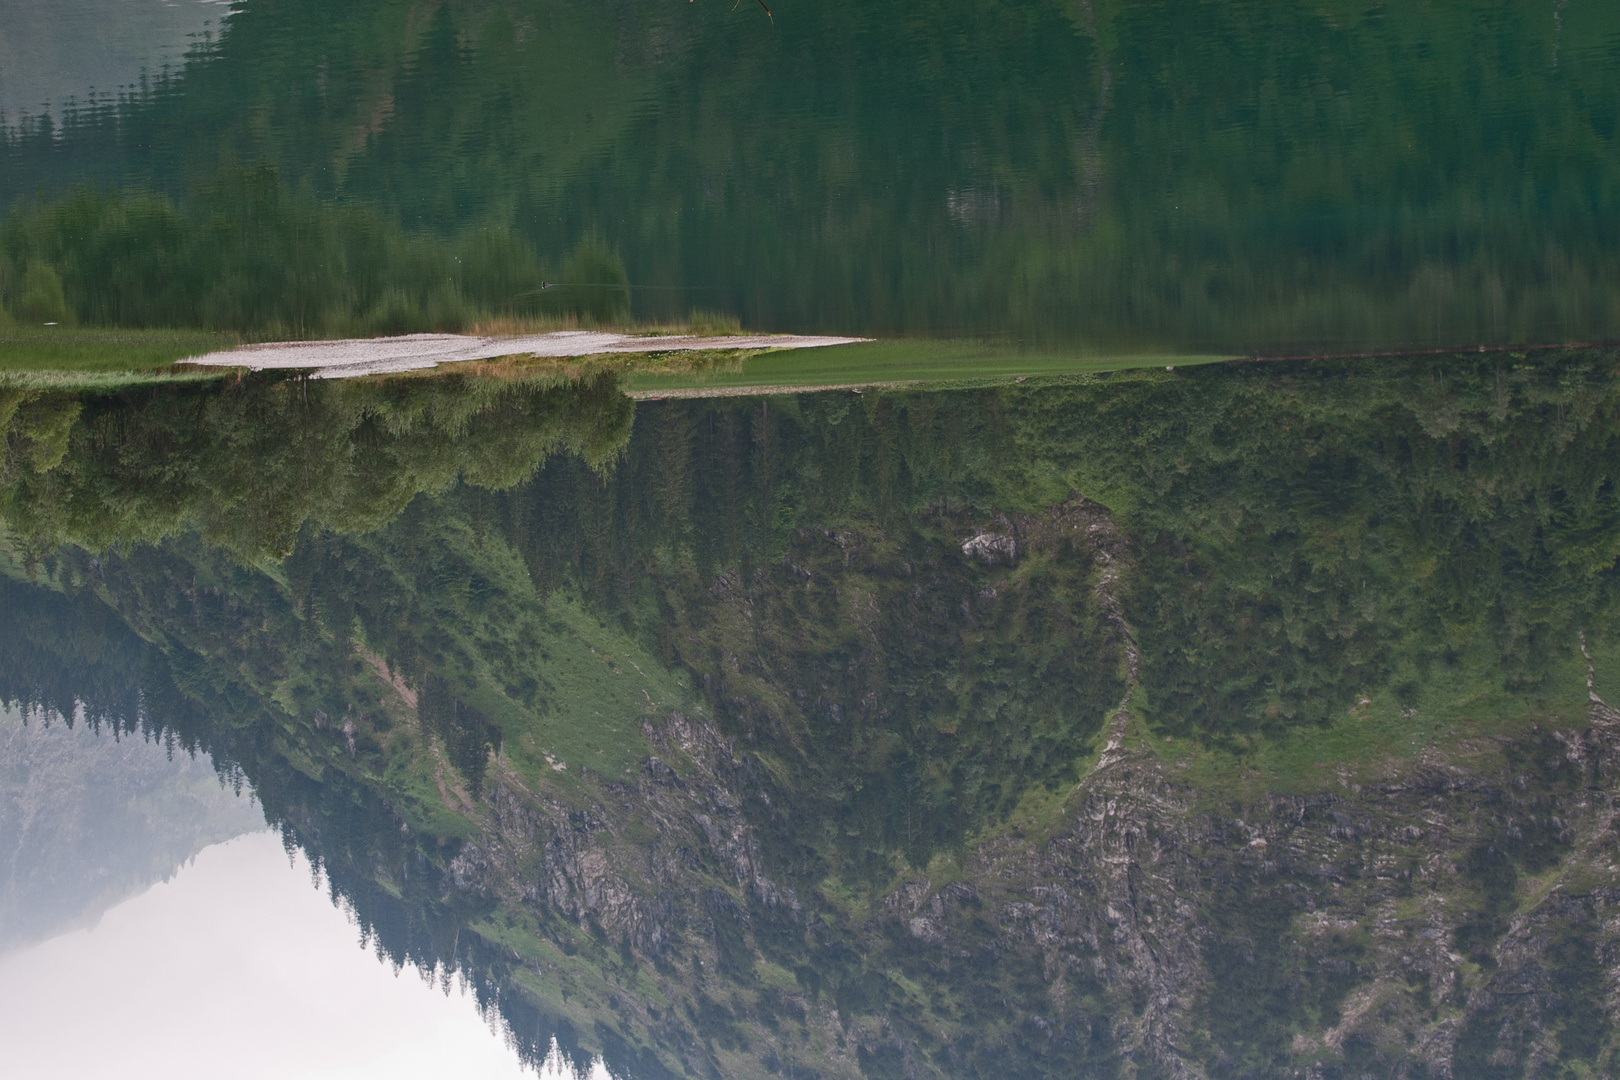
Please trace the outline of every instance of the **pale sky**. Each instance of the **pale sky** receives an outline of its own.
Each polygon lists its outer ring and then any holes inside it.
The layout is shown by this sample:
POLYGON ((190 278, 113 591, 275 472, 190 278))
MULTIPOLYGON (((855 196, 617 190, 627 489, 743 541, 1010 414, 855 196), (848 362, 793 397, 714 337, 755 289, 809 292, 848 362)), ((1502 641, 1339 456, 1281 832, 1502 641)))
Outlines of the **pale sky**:
MULTIPOLYGON (((412 967, 398 974, 360 946, 358 928, 312 884, 309 865, 300 853, 291 867, 276 835, 263 831, 207 848, 170 880, 108 911, 95 927, 66 934, 0 958, 0 1041, 5 1075, 39 1080, 113 1080, 217 1078, 236 1080, 403 1080, 470 1076, 479 1080, 537 1080, 480 1016, 471 995, 429 987, 412 967)), ((598 1064, 589 1080, 611 1080, 598 1064)))

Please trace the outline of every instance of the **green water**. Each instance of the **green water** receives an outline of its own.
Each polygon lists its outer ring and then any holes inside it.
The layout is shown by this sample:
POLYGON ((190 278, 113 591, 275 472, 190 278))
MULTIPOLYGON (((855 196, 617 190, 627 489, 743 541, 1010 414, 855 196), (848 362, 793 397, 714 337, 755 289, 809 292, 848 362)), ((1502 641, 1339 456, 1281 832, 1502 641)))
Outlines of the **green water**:
MULTIPOLYGON (((1602 0, 1517 0, 1401 7, 1270 2, 895 5, 835 2, 763 10, 639 0, 610 6, 492 0, 427 8, 385 0, 332 5, 285 0, 244 3, 184 66, 132 96, 13 122, 0 171, 0 198, 60 198, 84 184, 178 200, 42 223, 26 208, 5 232, 11 269, 0 293, 16 307, 29 259, 55 264, 80 320, 310 334, 452 326, 491 313, 534 311, 539 278, 558 282, 571 254, 592 243, 622 264, 634 319, 670 320, 698 309, 734 314, 755 329, 940 337, 1000 335, 1028 345, 1127 352, 1268 353, 1610 340, 1620 313, 1615 247, 1620 17, 1602 0), (270 205, 230 179, 240 165, 268 165, 296 211, 270 205)), ((583 287, 556 310, 593 307, 583 287)))

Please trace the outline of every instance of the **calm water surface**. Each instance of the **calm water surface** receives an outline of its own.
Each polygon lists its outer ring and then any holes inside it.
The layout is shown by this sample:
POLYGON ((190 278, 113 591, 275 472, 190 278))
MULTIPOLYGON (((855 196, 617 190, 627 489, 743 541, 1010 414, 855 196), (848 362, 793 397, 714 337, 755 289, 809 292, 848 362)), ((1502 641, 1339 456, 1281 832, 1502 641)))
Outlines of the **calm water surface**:
POLYGON ((1614 779, 1620 771, 1620 353, 1618 8, 1588 0, 1383 6, 1285 3, 815 4, 463 2, 245 0, 199 39, 177 11, 117 6, 124 60, 91 60, 108 23, 13 0, 0 48, 0 194, 21 199, 0 232, 0 298, 10 319, 320 336, 525 319, 701 318, 765 329, 908 336, 948 357, 1173 354, 1150 367, 1004 382, 690 398, 608 370, 511 369, 329 382, 271 373, 90 391, 0 382, 0 1073, 194 1076, 610 1075, 614 1077, 1586 1080, 1620 1070, 1620 869, 1614 779), (1190 367, 1190 353, 1364 355, 1190 367), (85 101, 135 64, 155 73, 116 100, 85 101))
MULTIPOLYGON (((696 306, 772 330, 1000 337, 1098 350, 1293 351, 1611 340, 1620 315, 1617 227, 1620 13, 1604 0, 1513 0, 1408 6, 1244 2, 824 3, 733 10, 719 2, 494 0, 426 6, 388 1, 245 0, 181 70, 126 101, 14 123, 0 176, 0 195, 60 194, 86 182, 183 196, 218 182, 222 162, 267 163, 288 191, 383 211, 384 218, 439 239, 492 234, 533 247, 559 282, 603 281, 566 256, 594 243, 622 259, 637 317, 680 317, 696 306)), ((161 303, 129 281, 160 267, 99 275, 79 263, 133 258, 113 236, 56 257, 82 310, 172 321, 173 296, 207 282, 173 282, 161 303)), ((532 285, 502 284, 499 259, 457 287, 498 307, 540 303, 532 285)), ((267 249, 314 242, 276 229, 263 207, 245 228, 267 249)), ((258 318, 218 299, 185 310, 216 322, 258 318)), ((360 254, 317 254, 344 259, 348 278, 369 273, 360 254)), ((249 276, 264 269, 246 255, 228 273, 249 276)), ((308 313, 277 316, 295 330, 308 313)), ((314 273, 292 259, 285 275, 314 273)))

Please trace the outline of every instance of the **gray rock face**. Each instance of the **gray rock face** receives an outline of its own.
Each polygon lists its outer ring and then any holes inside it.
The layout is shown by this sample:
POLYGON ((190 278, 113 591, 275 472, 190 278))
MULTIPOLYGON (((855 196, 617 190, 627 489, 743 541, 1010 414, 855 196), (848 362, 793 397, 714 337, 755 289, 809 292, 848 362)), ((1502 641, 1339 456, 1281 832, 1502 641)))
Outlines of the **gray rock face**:
POLYGON ((1015 560, 1017 553, 1017 541, 1013 536, 990 532, 982 532, 966 539, 960 544, 963 555, 991 565, 1004 562, 1009 564, 1015 560))
POLYGON ((669 1007, 660 1010, 644 995, 617 994, 613 1010, 698 1075, 707 1056, 702 1002, 722 1002, 748 1060, 813 1063, 822 1076, 861 1076, 878 1056, 904 1063, 903 1075, 950 1077, 967 1056, 1000 1039, 1024 1076, 1049 1075, 1075 1046, 1104 1039, 1120 1076, 1198 1078, 1253 1074, 1315 1080, 1366 1072, 1401 1077, 1552 1076, 1563 1061, 1595 1061, 1612 1040, 1620 981, 1620 896, 1612 780, 1620 766, 1620 726, 1598 707, 1580 733, 1535 731, 1465 765, 1432 752, 1376 783, 1311 795, 1266 794, 1214 808, 1141 740, 1124 734, 1064 802, 1060 817, 1039 833, 1014 829, 972 845, 950 881, 905 874, 854 921, 841 921, 820 898, 806 902, 772 876, 761 853, 768 814, 744 815, 742 807, 761 798, 743 755, 704 718, 676 712, 646 726, 657 754, 638 777, 588 812, 541 805, 506 781, 490 787, 491 825, 458 863, 460 887, 558 913, 640 957, 669 1007), (785 992, 762 987, 755 973, 766 924, 786 927, 805 955, 830 946, 864 958, 864 966, 931 992, 926 1009, 804 985, 785 992), (959 1011, 959 1004, 988 993, 999 1000, 991 1011, 959 1011))
MULTIPOLYGON (((1118 638, 1128 686, 1083 775, 1035 816, 988 829, 927 868, 894 863, 889 882, 798 879, 783 855, 794 782, 774 783, 750 743, 772 721, 771 706, 736 694, 725 732, 704 713, 668 712, 643 726, 652 753, 632 776, 602 786, 589 809, 570 807, 503 774, 485 791, 490 823, 457 862, 456 885, 512 905, 556 913, 639 964, 657 994, 602 989, 608 1009, 676 1074, 762 1075, 793 1070, 829 1077, 1091 1076, 1332 1080, 1365 1075, 1438 1078, 1558 1076, 1569 1063, 1610 1076, 1620 997, 1620 878, 1614 779, 1620 767, 1620 719, 1597 699, 1584 719, 1441 745, 1379 766, 1355 783, 1329 771, 1302 793, 1271 792, 1235 767, 1194 782, 1126 708, 1140 663, 1114 584, 1131 554, 1104 511, 1081 500, 1004 523, 1032 557, 1070 542, 1096 571, 1087 591, 1118 638)), ((539 959, 528 985, 562 981, 569 965, 539 959)), ((830 728, 881 721, 876 710, 829 712, 830 728)), ((815 573, 836 580, 840 559, 829 559, 815 573)), ((842 552, 860 550, 848 536, 831 538, 842 552)))
MULTIPOLYGON (((1568 1060, 1600 1060, 1617 1024, 1616 993, 1620 988, 1620 877, 1616 870, 1614 775, 1620 766, 1620 727, 1596 707, 1582 734, 1533 732, 1483 767, 1463 768, 1434 754, 1381 784, 1334 794, 1266 797, 1249 805, 1199 813, 1198 795, 1150 752, 1128 750, 1087 776, 1049 838, 1006 836, 979 847, 966 867, 1006 965, 1041 970, 1049 1013, 1032 1025, 1058 1045, 1081 1017, 1061 1008, 1086 992, 1120 1004, 1110 1023, 1120 1055, 1136 1075, 1191 1077, 1239 1075, 1262 1059, 1268 1076, 1335 1077, 1354 1062, 1375 1062, 1378 1075, 1448 1077, 1557 1075, 1568 1060)), ((948 893, 914 880, 888 898, 910 935, 942 948, 962 940, 969 915, 948 893)))

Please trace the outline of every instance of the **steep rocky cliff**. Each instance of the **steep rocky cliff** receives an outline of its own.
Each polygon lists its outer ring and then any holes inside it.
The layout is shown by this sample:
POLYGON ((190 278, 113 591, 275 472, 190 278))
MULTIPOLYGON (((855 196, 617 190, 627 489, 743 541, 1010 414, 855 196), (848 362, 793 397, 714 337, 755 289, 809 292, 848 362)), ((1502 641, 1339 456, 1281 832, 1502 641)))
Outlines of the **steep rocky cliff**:
MULTIPOLYGON (((489 786, 487 822, 452 865, 455 887, 498 899, 497 907, 551 910, 598 936, 600 953, 643 964, 630 981, 599 984, 614 1019, 598 1046, 643 1044, 641 1070, 694 1074, 868 1076, 1493 1077, 1606 1075, 1612 1067, 1619 969, 1614 776, 1620 761, 1620 720, 1593 692, 1586 714, 1523 714, 1504 724, 1459 724, 1420 751, 1324 765, 1317 790, 1271 793, 1245 759, 1198 763, 1199 751, 1167 744, 1123 707, 1078 782, 1026 797, 1020 811, 916 869, 901 861, 865 880, 812 879, 761 856, 790 833, 773 764, 745 746, 758 734, 738 727, 728 739, 707 716, 672 711, 645 724, 650 753, 634 783, 605 783, 589 811, 572 810, 504 778, 489 786)), ((566 961, 515 952, 510 962, 536 985, 567 986, 566 961)), ((1052 511, 1049 522, 1079 521, 1090 536, 1114 536, 1107 519, 1081 509, 1052 511)), ((732 713, 763 724, 768 707, 734 699, 732 713)), ((1041 521, 1006 522, 1007 534, 1037 535, 1041 521)), ((1120 555, 1098 543, 1091 557, 1105 567, 1120 555)), ((753 606, 769 602, 764 584, 750 592, 753 606)))

